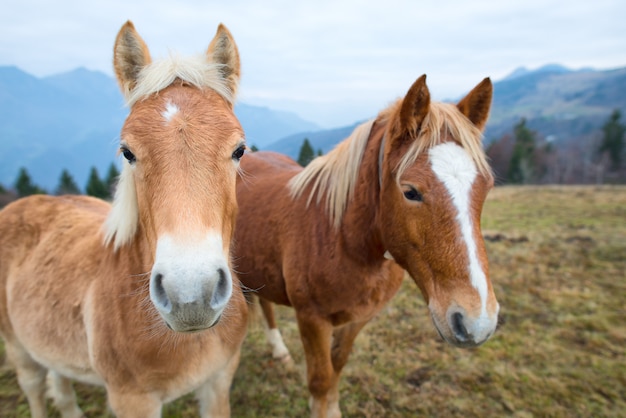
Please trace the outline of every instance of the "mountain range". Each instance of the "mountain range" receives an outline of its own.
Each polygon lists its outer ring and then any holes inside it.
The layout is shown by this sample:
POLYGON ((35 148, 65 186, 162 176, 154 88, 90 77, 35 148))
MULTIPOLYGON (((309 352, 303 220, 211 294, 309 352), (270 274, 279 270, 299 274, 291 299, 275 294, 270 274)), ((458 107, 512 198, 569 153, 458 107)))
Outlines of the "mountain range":
POLYGON ((528 127, 545 137, 549 137, 554 141, 574 141, 598 131, 606 121, 613 110, 618 109, 624 114, 626 110, 626 68, 599 71, 588 68, 577 70, 571 70, 559 65, 551 64, 530 72, 524 68, 518 69, 502 80, 494 83, 494 96, 490 118, 485 134, 488 141, 498 138, 510 131, 512 126, 522 118, 526 118, 528 127))
MULTIPOLYGON (((81 68, 65 73, 39 79, 15 67, 5 66, 0 68, 0 184, 13 185, 20 167, 26 167, 34 183, 50 191, 56 187, 62 170, 67 169, 81 188, 85 186, 91 166, 95 166, 101 177, 105 175, 109 165, 113 162, 118 145, 121 127, 128 113, 115 80, 105 74, 81 68)), ((316 124, 305 120, 293 113, 273 110, 269 108, 238 103, 235 108, 235 112, 243 127, 250 144, 262 148, 275 140, 297 132, 318 129, 316 124)))
MULTIPOLYGON (((512 134, 513 128, 522 118, 526 119, 526 126, 544 139, 548 139, 555 145, 588 140, 590 135, 601 135, 601 128, 615 109, 620 110, 623 116, 622 123, 626 123, 626 67, 608 70, 596 70, 589 68, 573 70, 557 64, 548 64, 532 71, 521 66, 503 79, 494 81, 494 94, 490 117, 484 133, 485 143, 488 146, 505 135, 512 134)), ((308 138, 314 149, 327 153, 342 139, 348 136, 358 123, 353 123, 345 127, 326 131, 304 132, 291 135, 267 146, 266 149, 280 151, 296 159, 304 138, 308 138)), ((456 102, 463 97, 445 101, 456 102)))
MULTIPOLYGON (((115 154, 121 127, 128 111, 125 107, 115 81, 105 74, 80 68, 70 72, 43 78, 37 78, 15 67, 0 67, 0 184, 12 186, 20 167, 26 167, 35 183, 51 191, 56 187, 61 171, 66 167, 81 188, 85 185, 90 167, 95 166, 103 177, 115 154)), ((512 131, 512 127, 522 118, 527 119, 527 126, 543 136, 556 141, 576 141, 600 130, 614 108, 626 113, 626 68, 599 71, 591 69, 571 70, 555 63, 533 70, 519 68, 503 79, 494 82, 494 97, 490 119, 485 132, 486 142, 491 142, 512 131)), ((328 130, 320 130, 317 125, 292 113, 240 103, 234 109, 246 133, 248 143, 260 149, 275 150, 296 158, 304 138, 308 138, 314 149, 326 153, 350 133, 360 121, 346 121, 346 126, 328 130)))

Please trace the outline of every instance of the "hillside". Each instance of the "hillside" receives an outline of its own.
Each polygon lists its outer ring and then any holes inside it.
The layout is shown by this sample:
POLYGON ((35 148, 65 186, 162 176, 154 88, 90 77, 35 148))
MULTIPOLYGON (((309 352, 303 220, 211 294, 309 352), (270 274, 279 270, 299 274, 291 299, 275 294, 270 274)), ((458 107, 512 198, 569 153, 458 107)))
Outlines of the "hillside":
MULTIPOLYGON (((62 169, 66 168, 71 172, 79 186, 84 187, 90 168, 95 165, 102 177, 109 165, 114 159, 120 130, 128 111, 114 79, 102 73, 80 68, 70 72, 43 78, 37 78, 22 71, 16 67, 0 67, 0 184, 12 185, 21 166, 27 168, 34 182, 51 191, 56 186, 62 169)), ((292 113, 239 103, 235 106, 235 111, 247 135, 250 144, 262 147, 279 138, 298 132, 315 130, 317 126, 292 113)))
MULTIPOLYGON (((40 79, 32 76, 14 67, 0 67, 0 184, 12 185, 20 167, 25 165, 36 183, 50 190, 55 187, 62 169, 68 168, 80 186, 84 186, 90 167, 95 165, 102 176, 113 159, 120 129, 127 112, 114 80, 104 74, 83 69, 40 79)), ((591 69, 571 70, 559 65, 551 64, 535 70, 519 68, 502 80, 494 80, 494 97, 491 116, 484 135, 488 144, 511 132, 512 128, 522 117, 527 119, 527 126, 545 138, 549 137, 555 144, 564 143, 569 146, 589 140, 590 136, 599 135, 600 128, 614 109, 621 109, 626 116, 626 68, 599 71, 591 69)), ((326 154, 337 143, 347 137, 357 124, 353 121, 346 121, 346 126, 322 131, 314 124, 292 113, 240 103, 234 109, 246 132, 248 143, 262 149, 279 151, 296 159, 304 138, 308 138, 316 151, 320 149, 326 154)))
POLYGON ((527 118, 529 127, 538 131, 544 136, 551 136, 559 140, 572 140, 595 131, 603 124, 614 109, 621 109, 623 114, 626 110, 626 68, 603 71, 586 70, 572 71, 554 65, 541 68, 535 71, 519 74, 519 70, 503 80, 494 83, 494 99, 486 136, 490 140, 499 137, 510 129, 522 117, 527 118))
MULTIPOLYGON (((586 140, 590 134, 598 132, 614 109, 622 109, 622 115, 626 115, 626 68, 602 71, 587 69, 575 71, 556 64, 551 64, 532 71, 521 67, 502 80, 494 80, 494 96, 490 118, 485 131, 485 140, 488 144, 512 131, 513 126, 522 118, 527 118, 527 126, 543 137, 549 137, 554 141, 576 142, 586 140)), ((283 152, 296 159, 304 138, 308 138, 315 150, 321 149, 326 153, 338 142, 346 138, 357 124, 352 124, 345 127, 322 131, 298 133, 278 140, 264 148, 283 152)))
POLYGON ((265 150, 276 151, 290 156, 296 160, 305 137, 312 144, 315 151, 321 150, 325 154, 332 150, 337 143, 350 135, 353 130, 357 127, 360 122, 343 127, 327 130, 301 132, 293 134, 274 142, 263 148, 265 150))

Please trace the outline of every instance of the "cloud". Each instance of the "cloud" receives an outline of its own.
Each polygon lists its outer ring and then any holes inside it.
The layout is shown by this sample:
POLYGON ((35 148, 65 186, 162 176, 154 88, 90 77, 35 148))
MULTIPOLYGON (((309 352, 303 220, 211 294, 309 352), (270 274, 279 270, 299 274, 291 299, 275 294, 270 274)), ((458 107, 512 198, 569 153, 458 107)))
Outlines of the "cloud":
POLYGON ((158 0, 129 2, 119 0, 83 2, 71 0, 23 0, 4 7, 0 19, 0 65, 15 65, 37 76, 45 76, 82 66, 111 74, 111 56, 114 37, 124 21, 131 18, 156 57, 166 55, 170 49, 186 54, 204 51, 219 22, 225 23, 235 36, 242 57, 243 73, 240 100, 298 111, 303 117, 329 125, 374 114, 396 97, 402 95, 419 75, 426 73, 434 97, 440 99, 459 97, 487 75, 497 80, 522 65, 534 68, 554 61, 575 68, 584 67, 609 68, 625 65, 626 33, 623 29, 626 3, 616 0, 596 0, 592 3, 581 0, 517 0, 511 1, 389 0, 378 2, 316 0, 308 2, 235 0, 227 3, 203 0, 168 1, 158 0))

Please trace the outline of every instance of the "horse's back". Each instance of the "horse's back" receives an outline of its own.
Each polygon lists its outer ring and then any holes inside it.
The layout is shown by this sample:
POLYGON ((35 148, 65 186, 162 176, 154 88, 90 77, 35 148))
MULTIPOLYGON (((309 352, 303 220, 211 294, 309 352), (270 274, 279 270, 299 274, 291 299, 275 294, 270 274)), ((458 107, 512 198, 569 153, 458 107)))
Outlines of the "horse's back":
POLYGON ((288 183, 290 179, 301 171, 302 167, 289 157, 275 152, 255 152, 244 156, 241 161, 241 174, 237 184, 237 197, 240 209, 247 214, 252 208, 256 218, 272 217, 279 208, 292 205, 292 200, 288 191, 288 183))
POLYGON ((289 219, 293 204, 287 185, 290 179, 303 169, 290 157, 274 152, 256 152, 245 155, 241 162, 241 177, 237 185, 237 195, 239 210, 235 231, 235 248, 236 270, 240 273, 239 277, 246 287, 256 290, 262 295, 271 296, 269 299, 277 303, 290 305, 282 275, 282 260, 284 253, 284 234, 293 228, 289 219))
POLYGON ((258 172, 262 173, 266 171, 271 172, 292 172, 294 174, 302 170, 302 167, 295 161, 286 155, 270 151, 259 151, 257 152, 249 153, 244 156, 241 161, 241 165, 244 171, 248 169, 254 170, 256 176, 258 172))
POLYGON ((103 217, 107 215, 110 205, 104 201, 89 196, 75 195, 52 196, 46 195, 33 195, 13 201, 0 211, 0 226, 4 227, 11 224, 21 224, 26 223, 31 224, 38 223, 45 224, 49 223, 51 218, 55 218, 69 211, 82 211, 103 217))
POLYGON ((98 199, 86 196, 76 196, 70 195, 57 197, 44 195, 34 195, 12 202, 0 211, 0 264, 6 259, 6 255, 19 249, 39 244, 42 236, 59 228, 66 232, 74 228, 78 228, 92 230, 97 233, 96 229, 105 219, 110 207, 107 203, 98 199))

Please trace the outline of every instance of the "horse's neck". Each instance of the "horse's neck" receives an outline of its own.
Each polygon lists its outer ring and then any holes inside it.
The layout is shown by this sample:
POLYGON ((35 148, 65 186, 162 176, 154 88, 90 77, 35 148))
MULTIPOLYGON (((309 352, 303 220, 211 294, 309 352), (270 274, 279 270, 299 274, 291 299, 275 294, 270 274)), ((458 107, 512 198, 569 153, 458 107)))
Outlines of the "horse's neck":
POLYGON ((375 124, 365 149, 353 194, 349 201, 341 223, 342 238, 346 248, 350 253, 368 263, 383 261, 384 248, 382 242, 379 223, 379 196, 380 192, 379 175, 379 165, 378 161, 384 128, 375 124))

